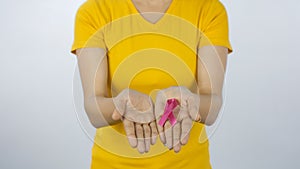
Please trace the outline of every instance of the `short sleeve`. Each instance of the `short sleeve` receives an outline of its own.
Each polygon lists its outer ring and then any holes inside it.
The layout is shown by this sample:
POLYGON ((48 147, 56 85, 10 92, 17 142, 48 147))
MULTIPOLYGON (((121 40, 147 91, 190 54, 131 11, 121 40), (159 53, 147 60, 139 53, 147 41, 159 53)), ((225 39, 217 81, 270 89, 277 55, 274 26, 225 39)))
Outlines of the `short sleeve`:
POLYGON ((77 11, 75 18, 74 31, 74 40, 71 49, 71 53, 75 54, 76 49, 80 48, 89 47, 93 47, 106 48, 105 41, 104 43, 103 33, 101 30, 101 25, 103 25, 99 19, 100 16, 97 16, 97 12, 94 10, 98 7, 97 6, 90 3, 90 1, 87 1, 81 5, 77 11))
POLYGON ((232 53, 232 47, 229 38, 229 33, 228 18, 226 10, 223 4, 218 0, 213 0, 213 2, 209 6, 204 17, 200 19, 203 19, 202 34, 199 42, 198 47, 199 48, 203 46, 214 45, 219 46, 223 46, 228 48, 228 53, 232 53))

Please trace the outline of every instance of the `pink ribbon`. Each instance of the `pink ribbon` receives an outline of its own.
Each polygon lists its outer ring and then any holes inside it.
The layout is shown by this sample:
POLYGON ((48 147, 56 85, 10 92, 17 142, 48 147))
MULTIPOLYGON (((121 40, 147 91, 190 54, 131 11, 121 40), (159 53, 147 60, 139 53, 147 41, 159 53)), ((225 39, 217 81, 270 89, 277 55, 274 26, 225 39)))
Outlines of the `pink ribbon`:
POLYGON ((162 126, 164 125, 167 120, 168 119, 169 119, 172 126, 174 126, 176 122, 176 119, 173 113, 173 111, 179 104, 178 100, 177 100, 173 98, 172 99, 168 99, 166 104, 164 112, 159 122, 159 125, 162 126))

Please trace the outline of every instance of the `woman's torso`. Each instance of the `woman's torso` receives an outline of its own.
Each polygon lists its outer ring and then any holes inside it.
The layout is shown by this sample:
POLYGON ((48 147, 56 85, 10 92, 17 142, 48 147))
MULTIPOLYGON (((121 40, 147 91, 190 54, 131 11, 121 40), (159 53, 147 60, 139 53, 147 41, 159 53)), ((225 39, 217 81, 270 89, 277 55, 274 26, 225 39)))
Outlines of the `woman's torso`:
MULTIPOLYGON (((111 97, 115 96, 125 88, 130 88, 150 95, 155 101, 155 95, 158 90, 172 86, 185 86, 192 90, 196 90, 196 76, 197 56, 196 52, 199 41, 199 32, 203 23, 200 16, 205 14, 206 4, 204 0, 173 0, 166 12, 155 24, 151 23, 140 15, 131 0, 90 0, 86 3, 90 3, 97 7, 94 14, 98 16, 97 19, 102 28, 99 32, 103 37, 108 50, 107 57, 108 55, 109 75, 108 84, 111 97)), ((159 140, 156 145, 151 147, 148 153, 141 155, 136 149, 132 149, 128 143, 122 123, 111 126, 97 129, 95 137, 92 157, 92 168, 102 167, 103 168, 132 168, 137 167, 162 168, 165 166, 175 165, 171 168, 204 168, 210 168, 208 142, 204 125, 196 122, 191 130, 191 135, 188 144, 183 147, 179 154, 175 154, 172 150, 168 150, 159 140)))

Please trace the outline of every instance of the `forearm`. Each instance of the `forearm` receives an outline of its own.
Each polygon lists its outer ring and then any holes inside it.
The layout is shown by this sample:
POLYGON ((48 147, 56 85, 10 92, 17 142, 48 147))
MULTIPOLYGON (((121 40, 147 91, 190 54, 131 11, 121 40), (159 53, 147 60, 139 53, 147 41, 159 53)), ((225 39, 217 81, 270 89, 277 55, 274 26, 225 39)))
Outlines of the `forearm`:
POLYGON ((222 105, 222 97, 221 95, 211 94, 200 94, 200 106, 199 111, 201 119, 201 121, 200 122, 204 124, 209 126, 213 124, 216 120, 222 105))
POLYGON ((85 101, 85 110, 88 116, 91 123, 95 128, 99 128, 107 126, 116 124, 122 122, 119 120, 117 121, 112 119, 112 114, 115 109, 113 98, 109 98, 101 96, 94 96, 92 97, 91 97, 85 101))

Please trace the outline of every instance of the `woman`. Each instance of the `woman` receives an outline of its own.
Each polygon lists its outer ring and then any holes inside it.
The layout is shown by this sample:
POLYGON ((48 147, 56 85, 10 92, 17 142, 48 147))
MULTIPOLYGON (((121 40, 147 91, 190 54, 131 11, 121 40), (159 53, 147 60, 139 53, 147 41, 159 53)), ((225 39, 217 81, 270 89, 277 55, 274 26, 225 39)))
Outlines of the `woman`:
POLYGON ((81 79, 84 92, 84 106, 89 119, 92 125, 97 128, 92 151, 91 169, 102 168, 162 168, 166 167, 196 169, 200 168, 207 169, 211 168, 209 156, 209 144, 205 130, 205 125, 212 125, 216 119, 222 103, 222 89, 227 56, 232 50, 228 37, 228 26, 226 10, 218 0, 87 0, 77 11, 75 23, 75 37, 71 52, 77 56, 81 79), (166 115, 165 108, 173 104, 171 114, 166 115), (165 121, 161 120, 164 115, 167 119, 165 121), (155 138, 159 135, 160 141, 155 138))

